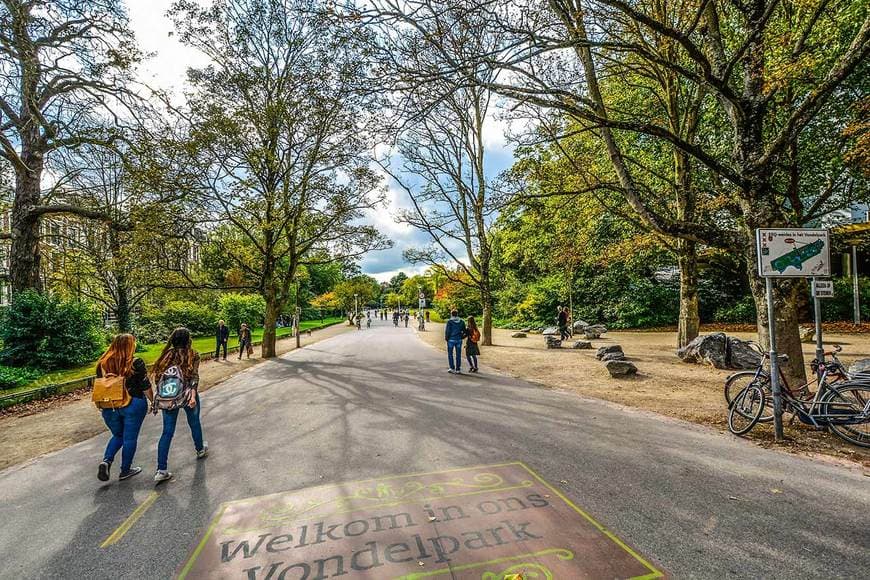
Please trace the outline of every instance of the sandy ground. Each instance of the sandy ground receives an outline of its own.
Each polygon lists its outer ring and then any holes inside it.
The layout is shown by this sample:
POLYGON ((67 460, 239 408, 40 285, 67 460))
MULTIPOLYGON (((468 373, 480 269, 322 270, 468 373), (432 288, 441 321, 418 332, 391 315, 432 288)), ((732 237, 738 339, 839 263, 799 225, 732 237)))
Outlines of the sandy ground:
MULTIPOLYGON (((90 394, 84 390, 64 396, 17 407, 6 411, 0 419, 0 470, 5 468, 63 448, 107 431, 98 411, 90 401, 90 394)), ((201 390, 205 391, 216 386, 229 377, 262 361, 259 355, 260 347, 255 347, 255 354, 249 359, 237 360, 238 353, 230 353, 227 361, 213 360, 203 362, 200 369, 201 390)), ((352 328, 342 324, 338 324, 322 330, 313 331, 310 336, 303 332, 301 342, 303 347, 347 331, 352 328)), ((295 337, 278 340, 276 347, 279 355, 295 349, 295 337)))
MULTIPOLYGON (((496 329, 494 336, 495 347, 481 347, 480 364, 547 387, 565 389, 583 395, 655 412, 727 431, 727 410, 722 389, 727 376, 733 372, 681 362, 675 355, 676 334, 671 332, 611 332, 592 342, 594 350, 575 350, 569 347, 558 350, 547 350, 541 335, 529 334, 527 338, 511 338, 512 331, 496 329), (595 348, 615 344, 621 345, 627 357, 638 366, 638 376, 622 379, 611 378, 604 365, 595 359, 595 348)), ((787 442, 781 446, 791 452, 825 456, 858 463, 870 469, 870 451, 844 442, 835 435, 810 429, 797 422, 786 426, 787 442)), ((825 345, 843 345, 842 361, 847 365, 857 359, 870 357, 870 335, 825 334, 825 345)), ((426 332, 418 333, 425 342, 446 351, 442 324, 430 323, 426 332)), ((758 424, 749 435, 761 445, 774 446, 772 425, 758 424)), ((814 344, 805 344, 805 353, 808 361, 814 357, 814 344)), ((754 333, 728 333, 744 339, 755 338, 754 333)))

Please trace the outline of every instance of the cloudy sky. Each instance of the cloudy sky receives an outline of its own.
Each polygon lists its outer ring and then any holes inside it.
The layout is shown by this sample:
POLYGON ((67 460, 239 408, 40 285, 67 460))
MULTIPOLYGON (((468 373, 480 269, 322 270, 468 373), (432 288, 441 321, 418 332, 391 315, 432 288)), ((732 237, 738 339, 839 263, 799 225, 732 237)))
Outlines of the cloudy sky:
MULTIPOLYGON (((142 66, 140 75, 147 83, 166 89, 182 90, 187 68, 191 66, 200 66, 208 62, 199 53, 182 45, 170 34, 173 29, 171 22, 165 15, 173 0, 127 0, 132 27, 143 51, 154 55, 142 66)), ((387 280, 401 270, 409 274, 419 271, 424 268, 406 263, 402 257, 403 250, 409 247, 425 245, 428 240, 426 234, 404 224, 397 224, 394 217, 396 211, 410 205, 406 194, 396 183, 388 183, 388 207, 371 213, 368 217, 382 232, 393 240, 395 245, 391 250, 371 253, 360 262, 364 272, 382 281, 387 280)), ((505 142, 503 125, 493 120, 486 132, 486 144, 488 152, 487 164, 493 176, 510 166, 513 158, 512 149, 505 142)))

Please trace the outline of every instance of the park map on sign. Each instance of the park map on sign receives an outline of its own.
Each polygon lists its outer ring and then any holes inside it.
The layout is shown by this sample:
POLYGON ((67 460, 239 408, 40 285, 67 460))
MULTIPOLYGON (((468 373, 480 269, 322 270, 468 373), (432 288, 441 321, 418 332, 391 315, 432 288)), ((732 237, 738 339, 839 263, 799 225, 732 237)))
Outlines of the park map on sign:
POLYGON ((485 580, 613 578, 661 578, 662 573, 522 463, 511 463, 324 486, 225 503, 177 576, 182 579, 215 578, 254 580, 320 580, 328 578, 416 580, 446 578, 485 580))
POLYGON ((759 266, 760 276, 787 277, 824 277, 830 275, 830 253, 828 233, 825 229, 758 229, 757 237, 759 266))

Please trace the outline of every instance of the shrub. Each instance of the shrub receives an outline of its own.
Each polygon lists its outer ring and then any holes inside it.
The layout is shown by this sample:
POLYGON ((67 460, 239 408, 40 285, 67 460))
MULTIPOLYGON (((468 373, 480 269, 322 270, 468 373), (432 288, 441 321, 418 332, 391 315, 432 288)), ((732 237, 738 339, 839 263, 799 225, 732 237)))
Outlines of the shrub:
POLYGON ((714 321, 728 323, 752 323, 756 322, 756 310, 753 298, 752 296, 744 296, 742 299, 729 306, 718 308, 714 314, 714 321))
POLYGON ((0 365, 0 390, 16 388, 24 385, 40 377, 42 374, 39 370, 30 368, 9 367, 0 365))
POLYGON ((105 337, 102 331, 100 318, 95 308, 87 303, 61 299, 33 291, 25 291, 16 295, 13 303, 6 309, 0 322, 0 340, 4 344, 0 354, 0 363, 16 367, 31 367, 47 370, 52 370, 82 365, 92 362, 100 353, 105 344, 105 337))
MULTIPOLYGON (((213 333, 218 321, 218 314, 208 306, 194 302, 181 300, 168 302, 160 307, 154 307, 147 309, 139 326, 139 335, 145 335, 150 339, 157 335, 164 335, 158 341, 165 340, 171 330, 180 326, 186 327, 195 335, 201 335, 213 333)), ((144 342, 151 342, 145 340, 145 336, 141 336, 144 342)))
POLYGON ((262 296, 254 294, 245 294, 232 293, 221 296, 219 300, 221 316, 232 333, 236 333, 243 322, 248 324, 251 328, 262 326, 266 307, 266 303, 262 296))

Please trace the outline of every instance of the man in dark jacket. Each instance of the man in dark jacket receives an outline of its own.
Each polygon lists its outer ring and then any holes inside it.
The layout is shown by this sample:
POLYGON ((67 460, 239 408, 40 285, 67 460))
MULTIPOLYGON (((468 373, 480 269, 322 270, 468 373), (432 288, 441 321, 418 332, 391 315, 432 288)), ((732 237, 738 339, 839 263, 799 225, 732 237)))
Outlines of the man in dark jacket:
POLYGON ((560 305, 557 310, 557 323, 560 333, 560 339, 564 341, 568 338, 569 334, 568 329, 568 311, 560 305))
POLYGON ((448 372, 455 374, 461 374, 461 354, 462 342, 466 335, 466 329, 465 322, 458 317, 458 310, 451 310, 451 315, 445 326, 445 338, 447 345, 449 368, 448 372))
POLYGON ((215 359, 219 359, 221 348, 223 348, 223 360, 227 360, 227 351, 229 336, 230 332, 224 321, 220 319, 216 334, 216 344, 215 359))

